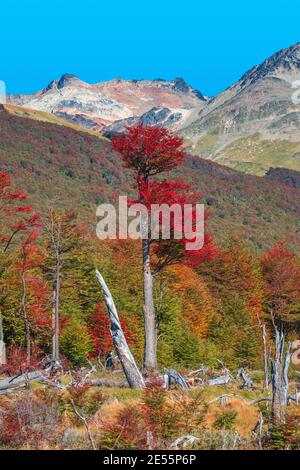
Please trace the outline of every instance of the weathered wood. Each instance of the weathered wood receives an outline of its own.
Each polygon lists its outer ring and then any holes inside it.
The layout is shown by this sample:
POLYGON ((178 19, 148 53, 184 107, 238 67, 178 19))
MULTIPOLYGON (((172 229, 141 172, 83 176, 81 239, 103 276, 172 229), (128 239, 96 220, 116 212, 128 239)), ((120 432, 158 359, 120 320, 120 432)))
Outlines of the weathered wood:
POLYGON ((0 393, 5 393, 8 391, 19 388, 26 387, 31 380, 44 381, 45 379, 45 372, 39 370, 37 371, 30 372, 26 373, 23 373, 17 376, 13 377, 11 377, 0 380, 0 393))
POLYGON ((269 385, 269 361, 267 347, 267 341, 266 328, 265 324, 261 323, 263 341, 264 357, 264 384, 263 389, 266 390, 268 389, 269 385))
POLYGON ((272 394, 272 417, 275 422, 284 423, 285 419, 285 409, 288 404, 289 386, 288 374, 291 358, 291 343, 285 350, 285 344, 286 334, 281 330, 280 332, 274 324, 276 334, 275 349, 275 353, 274 358, 271 362, 271 372, 272 394))
POLYGON ((145 383, 143 377, 136 364, 128 345, 123 331, 120 322, 116 308, 111 294, 102 276, 98 270, 96 270, 96 275, 103 292, 106 305, 110 319, 110 330, 113 342, 116 352, 121 364, 128 383, 131 388, 145 388, 145 383))
POLYGON ((229 394, 223 394, 215 398, 208 402, 209 405, 219 401, 221 402, 222 406, 226 404, 229 398, 238 398, 244 401, 246 401, 246 399, 240 395, 235 393, 231 393, 229 394))
POLYGON ((168 382, 169 388, 173 381, 176 385, 177 384, 183 388, 183 389, 188 390, 190 387, 187 381, 175 370, 172 369, 168 371, 168 382))
POLYGON ((232 381, 232 379, 231 375, 224 375, 226 376, 222 376, 211 379, 208 380, 208 385, 224 385, 232 381))
POLYGON ((238 398, 243 401, 249 406, 252 406, 264 401, 267 401, 272 402, 271 398, 265 397, 260 397, 254 400, 249 401, 244 397, 236 393, 231 393, 229 394, 223 394, 215 398, 208 402, 209 405, 219 401, 224 405, 229 399, 234 398, 238 398))
POLYGON ((241 388, 250 389, 250 391, 253 387, 253 383, 252 379, 243 368, 242 368, 238 370, 237 374, 237 378, 241 380, 243 383, 241 386, 241 388))
POLYGON ((3 321, 2 314, 0 311, 0 366, 6 365, 6 346, 4 340, 3 325, 3 321))
POLYGON ((191 448, 195 445, 200 441, 200 439, 192 435, 183 435, 185 436, 181 436, 171 443, 170 446, 171 449, 179 450, 182 449, 191 448))
POLYGON ((144 370, 151 374, 157 369, 157 338, 156 325, 155 310, 153 300, 153 278, 151 270, 150 253, 150 243, 148 239, 143 239, 142 242, 143 275, 143 281, 144 303, 143 307, 144 323, 145 350, 144 353, 144 362, 143 366, 144 370))
POLYGON ((199 369, 191 371, 190 373, 189 371, 188 377, 190 377, 194 375, 204 375, 208 373, 209 369, 210 368, 203 365, 199 369))
POLYGON ((73 399, 72 398, 70 399, 74 412, 76 415, 84 425, 86 429, 88 437, 89 442, 92 450, 97 450, 96 444, 91 430, 88 422, 87 418, 80 413, 77 408, 75 404, 73 399))

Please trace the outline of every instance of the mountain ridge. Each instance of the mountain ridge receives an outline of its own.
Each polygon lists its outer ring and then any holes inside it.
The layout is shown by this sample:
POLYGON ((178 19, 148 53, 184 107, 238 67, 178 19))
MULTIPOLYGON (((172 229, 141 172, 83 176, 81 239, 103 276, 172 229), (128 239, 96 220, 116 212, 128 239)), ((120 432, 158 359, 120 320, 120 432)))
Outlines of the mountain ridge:
POLYGON ((207 101, 200 91, 194 89, 181 78, 175 78, 172 82, 161 79, 149 80, 126 80, 119 78, 108 81, 90 84, 71 74, 63 74, 59 79, 53 80, 43 89, 30 95, 8 95, 8 102, 17 105, 45 111, 88 128, 101 132, 105 126, 109 126, 114 122, 141 116, 152 108, 169 109, 171 113, 177 113, 176 128, 182 127, 188 115, 196 109, 201 109, 207 101))
POLYGON ((49 83, 45 88, 31 95, 8 95, 8 101, 16 105, 44 111, 80 126, 103 134, 109 137, 116 133, 126 131, 126 127, 139 124, 168 127, 183 136, 190 153, 212 160, 248 173, 263 175, 272 167, 285 167, 295 171, 300 170, 300 102, 294 100, 298 85, 300 95, 300 41, 290 47, 280 50, 246 72, 238 81, 216 96, 210 99, 180 78, 169 81, 160 78, 153 80, 142 79, 136 80, 126 80, 119 78, 103 82, 89 84, 72 74, 63 74, 60 78, 49 83))
MULTIPOLYGON (((30 205, 38 209, 46 206, 48 201, 55 199, 57 205, 64 208, 71 207, 78 211, 81 218, 89 224, 95 226, 95 214, 97 205, 102 202, 116 202, 119 195, 126 194, 133 197, 130 171, 123 168, 121 157, 113 150, 110 142, 86 131, 63 126, 61 124, 33 119, 29 116, 10 113, 4 106, 0 111, 0 168, 12 172, 17 189, 30 194, 30 205)), ((189 184, 194 190, 203 194, 203 202, 210 213, 209 228, 220 243, 225 242, 229 237, 238 236, 254 248, 259 250, 268 248, 281 240, 286 240, 288 245, 292 247, 300 246, 300 188, 285 183, 292 177, 284 173, 263 177, 248 175, 196 156, 187 156, 183 167, 172 173, 173 177, 179 178, 189 184)), ((292 173, 293 181, 300 180, 300 173, 292 173)))
MULTIPOLYGON (((280 145, 287 149, 291 143, 297 143, 295 150, 287 151, 290 158, 299 151, 300 133, 300 108, 298 104, 293 102, 294 85, 300 77, 300 42, 274 54, 263 62, 249 70, 234 84, 208 102, 204 109, 200 110, 198 118, 179 132, 189 141, 192 152, 227 165, 240 169, 242 165, 248 165, 248 171, 263 174, 273 165, 272 158, 264 152, 263 145, 264 140, 280 145), (241 138, 247 139, 244 142, 240 141, 238 147, 240 153, 245 153, 244 158, 237 154, 232 147, 241 138), (250 155, 248 151, 252 145, 254 135, 256 138, 254 151, 250 155), (265 161, 268 161, 268 165, 264 165, 265 161)), ((300 161, 290 162, 282 161, 280 166, 287 166, 295 170, 300 169, 300 161)))

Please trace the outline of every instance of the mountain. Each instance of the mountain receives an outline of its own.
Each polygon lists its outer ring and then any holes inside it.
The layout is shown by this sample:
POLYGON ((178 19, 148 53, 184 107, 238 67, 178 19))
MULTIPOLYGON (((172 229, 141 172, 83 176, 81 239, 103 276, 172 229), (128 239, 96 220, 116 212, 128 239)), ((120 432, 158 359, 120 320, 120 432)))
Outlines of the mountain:
POLYGON ((153 109, 161 109, 160 117, 163 123, 177 130, 191 122, 193 116, 205 106, 207 99, 198 91, 193 89, 180 77, 170 82, 160 79, 152 80, 127 80, 119 79, 93 84, 89 84, 70 74, 65 74, 58 80, 52 81, 46 88, 31 95, 8 95, 8 101, 13 104, 50 113, 84 127, 97 131, 102 131, 104 127, 108 126, 117 121, 122 121, 126 124, 126 120, 137 118, 153 109), (169 119, 165 118, 167 112, 169 119))
POLYGON ((59 117, 54 114, 51 114, 46 112, 19 106, 11 104, 0 104, 0 111, 5 111, 9 114, 34 120, 51 123, 62 126, 79 131, 82 131, 100 138, 105 139, 103 135, 99 134, 99 132, 91 130, 67 120, 59 117))
MULTIPOLYGON (((51 122, 52 116, 46 121, 46 113, 42 114, 44 120, 34 118, 21 107, 18 114, 16 107, 0 106, 0 168, 6 168, 12 173, 18 189, 30 194, 30 203, 38 210, 46 206, 47 201, 55 199, 57 205, 76 208, 82 218, 95 227, 95 215, 96 207, 99 203, 116 201, 118 195, 131 194, 130 171, 123 168, 120 156, 113 150, 110 142, 86 130, 63 125, 59 122, 51 122)), ((179 177, 203 194, 203 201, 210 213, 209 226, 217 240, 221 243, 229 236, 239 235, 248 245, 259 249, 268 248, 279 240, 286 240, 288 245, 299 248, 300 240, 300 189, 297 184, 290 184, 285 173, 278 174, 261 177, 242 173, 196 156, 187 158, 183 167, 177 170, 174 176, 179 177)), ((293 172, 293 181, 299 181, 300 173, 293 172)))
POLYGON ((119 79, 93 84, 89 84, 70 74, 63 75, 60 79, 52 81, 46 88, 31 95, 11 95, 7 98, 10 103, 31 109, 46 112, 80 126, 103 134, 110 137, 117 132, 124 132, 126 127, 139 123, 169 127, 184 136, 191 153, 248 173, 263 175, 272 167, 282 167, 300 171, 300 43, 288 48, 281 50, 247 72, 234 84, 223 92, 210 100, 201 93, 191 87, 180 77, 170 82, 162 79, 150 80, 127 80, 119 79))
POLYGON ((300 102, 299 98, 300 80, 300 42, 275 54, 243 75, 239 81, 219 95, 214 98, 200 111, 196 120, 180 132, 188 141, 193 153, 200 155, 218 162, 250 173, 265 174, 271 166, 281 166, 300 171, 300 102))

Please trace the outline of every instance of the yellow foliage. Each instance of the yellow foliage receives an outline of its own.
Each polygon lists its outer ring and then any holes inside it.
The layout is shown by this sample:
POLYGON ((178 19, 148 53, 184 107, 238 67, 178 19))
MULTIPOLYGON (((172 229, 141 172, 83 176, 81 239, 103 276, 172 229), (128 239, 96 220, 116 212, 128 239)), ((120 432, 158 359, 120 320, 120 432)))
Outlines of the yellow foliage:
POLYGON ((190 268, 183 265, 170 267, 168 271, 167 281, 170 288, 180 300, 182 304, 182 321, 188 323, 191 332, 200 338, 205 337, 212 318, 213 310, 213 302, 210 294, 205 284, 198 274, 190 268))

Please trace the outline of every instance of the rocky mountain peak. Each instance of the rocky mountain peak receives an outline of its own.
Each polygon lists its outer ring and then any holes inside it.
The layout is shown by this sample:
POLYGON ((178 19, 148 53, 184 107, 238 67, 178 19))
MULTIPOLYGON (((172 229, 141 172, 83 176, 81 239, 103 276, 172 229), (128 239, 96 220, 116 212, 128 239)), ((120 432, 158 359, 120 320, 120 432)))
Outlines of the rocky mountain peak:
POLYGON ((62 75, 57 84, 57 88, 60 89, 69 84, 75 80, 80 80, 75 75, 67 73, 66 73, 62 75))
POLYGON ((45 93, 53 89, 59 89, 63 88, 67 85, 72 83, 75 81, 79 80, 79 78, 72 74, 66 73, 65 73, 57 80, 53 80, 41 91, 44 93, 45 93))
POLYGON ((190 89, 190 86, 186 83, 184 79, 180 77, 178 77, 174 79, 173 89, 184 93, 188 93, 190 89))
POLYGON ((300 73, 300 43, 281 50, 271 56, 262 63, 254 67, 243 75, 240 81, 242 86, 246 84, 251 84, 260 79, 269 76, 273 76, 277 74, 296 72, 300 73))

